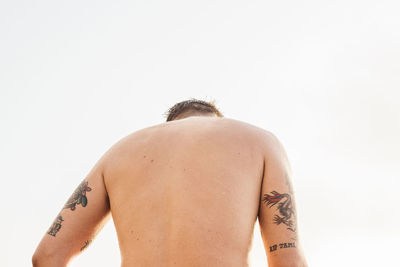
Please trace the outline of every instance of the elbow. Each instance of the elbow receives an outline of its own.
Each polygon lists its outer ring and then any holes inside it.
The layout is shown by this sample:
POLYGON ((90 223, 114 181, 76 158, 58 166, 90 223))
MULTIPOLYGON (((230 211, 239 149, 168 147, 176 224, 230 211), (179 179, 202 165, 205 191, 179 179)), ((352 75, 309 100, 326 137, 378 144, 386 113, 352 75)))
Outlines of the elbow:
POLYGON ((32 267, 42 267, 47 266, 46 259, 46 257, 44 257, 36 253, 34 255, 33 253, 32 260, 32 267))
POLYGON ((304 260, 297 262, 292 265, 289 266, 298 267, 308 267, 308 265, 306 261, 304 260))
POLYGON ((41 255, 37 253, 34 253, 33 257, 32 255, 32 266, 35 267, 66 267, 68 262, 64 259, 62 259, 58 257, 47 255, 41 255))
POLYGON ((41 267, 46 266, 45 259, 44 257, 39 255, 40 254, 35 253, 34 255, 33 253, 32 260, 32 267, 41 267))
POLYGON ((36 267, 39 266, 38 263, 38 258, 35 253, 32 257, 32 267, 36 267))
POLYGON ((45 266, 45 262, 44 264, 46 258, 49 258, 50 255, 49 254, 46 248, 45 250, 42 246, 39 245, 32 256, 32 266, 34 267, 38 267, 45 266))
POLYGON ((299 262, 301 261, 297 262, 295 262, 279 264, 271 265, 274 267, 308 267, 308 264, 304 261, 299 262))
POLYGON ((272 262, 268 262, 270 267, 308 267, 308 265, 306 259, 303 257, 299 257, 301 258, 287 259, 288 258, 276 260, 272 262))
POLYGON ((308 267, 308 265, 306 261, 305 260, 301 262, 300 262, 295 266, 297 267, 308 267))
POLYGON ((305 259, 301 259, 303 260, 300 260, 296 262, 291 265, 288 266, 295 267, 308 267, 308 265, 305 259))
POLYGON ((292 264, 286 265, 284 266, 297 267, 308 267, 308 265, 305 259, 303 258, 300 259, 296 261, 291 263, 292 264))

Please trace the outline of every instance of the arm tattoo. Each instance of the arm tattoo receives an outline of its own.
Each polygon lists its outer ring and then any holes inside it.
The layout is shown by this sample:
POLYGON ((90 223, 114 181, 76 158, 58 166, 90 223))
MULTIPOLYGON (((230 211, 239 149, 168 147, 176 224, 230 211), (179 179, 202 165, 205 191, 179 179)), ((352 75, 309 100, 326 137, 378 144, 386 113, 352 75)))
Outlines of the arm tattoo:
POLYGON ((282 224, 286 225, 288 230, 292 231, 292 232, 296 233, 296 217, 292 203, 291 196, 285 193, 281 194, 275 191, 271 191, 271 195, 267 194, 264 194, 263 202, 270 208, 278 204, 277 209, 280 213, 275 215, 273 219, 275 224, 279 225, 282 224))
POLYGON ((83 247, 81 247, 80 251, 82 251, 88 247, 92 240, 88 240, 86 241, 85 242, 85 243, 83 247))
POLYGON ((72 195, 68 200, 63 209, 71 209, 72 211, 76 209, 76 205, 82 204, 82 207, 86 207, 88 202, 87 195, 86 197, 86 192, 90 192, 92 189, 88 186, 88 182, 86 181, 82 181, 82 182, 74 192, 72 195))
MULTIPOLYGON (((296 246, 295 242, 291 242, 287 243, 279 243, 279 247, 280 249, 285 248, 291 248, 291 247, 295 248, 296 246)), ((270 252, 272 252, 278 249, 278 245, 276 244, 271 246, 270 247, 270 252)))
POLYGON ((47 234, 51 235, 55 237, 57 233, 61 228, 62 227, 61 223, 64 221, 61 215, 57 215, 57 216, 52 225, 48 230, 47 234))

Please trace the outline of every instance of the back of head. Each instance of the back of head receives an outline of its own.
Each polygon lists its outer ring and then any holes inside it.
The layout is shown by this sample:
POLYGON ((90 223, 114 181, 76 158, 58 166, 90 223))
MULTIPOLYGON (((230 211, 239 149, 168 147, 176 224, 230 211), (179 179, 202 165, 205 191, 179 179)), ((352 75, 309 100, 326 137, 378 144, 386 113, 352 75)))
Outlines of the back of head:
POLYGON ((214 116, 223 117, 223 115, 216 107, 214 101, 209 102, 192 98, 193 99, 183 101, 176 104, 169 109, 167 113, 167 117, 166 122, 179 119, 190 116, 197 115, 210 116, 214 116))

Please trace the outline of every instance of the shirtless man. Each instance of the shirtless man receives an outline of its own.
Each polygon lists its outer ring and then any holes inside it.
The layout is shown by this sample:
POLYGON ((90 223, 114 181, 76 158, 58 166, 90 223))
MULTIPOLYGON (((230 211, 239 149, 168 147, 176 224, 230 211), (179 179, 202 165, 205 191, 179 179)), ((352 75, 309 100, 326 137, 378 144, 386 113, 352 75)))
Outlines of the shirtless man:
POLYGON ((81 253, 112 216, 115 226, 122 258, 121 267, 139 266, 162 267, 176 266, 189 267, 239 267, 248 266, 248 257, 255 223, 258 218, 269 267, 307 266, 297 235, 295 203, 290 180, 291 175, 289 163, 282 145, 272 133, 249 124, 224 117, 212 103, 193 99, 179 103, 171 108, 166 122, 134 132, 113 145, 100 159, 74 192, 57 216, 38 246, 32 258, 33 267, 55 267, 66 266, 71 259, 81 253))

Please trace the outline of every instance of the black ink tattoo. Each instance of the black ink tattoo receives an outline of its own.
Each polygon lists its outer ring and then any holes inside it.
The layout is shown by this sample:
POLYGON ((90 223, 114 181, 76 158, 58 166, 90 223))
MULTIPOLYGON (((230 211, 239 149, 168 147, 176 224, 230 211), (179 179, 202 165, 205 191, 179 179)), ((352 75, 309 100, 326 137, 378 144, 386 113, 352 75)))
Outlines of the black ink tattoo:
POLYGON ((88 182, 87 181, 83 181, 74 192, 67 202, 64 206, 64 209, 71 209, 72 211, 76 209, 76 205, 82 204, 82 207, 86 207, 88 202, 87 195, 86 197, 86 192, 90 192, 92 189, 88 186, 88 182))
POLYGON ((273 195, 264 194, 263 202, 270 208, 279 203, 277 209, 280 215, 275 215, 273 219, 274 223, 278 225, 282 223, 287 226, 287 229, 293 232, 296 232, 296 227, 295 223, 296 221, 294 209, 292 203, 291 196, 285 193, 281 194, 275 191, 270 192, 273 195))
POLYGON ((49 229, 47 233, 47 234, 51 235, 55 237, 57 233, 61 228, 62 227, 61 223, 64 221, 61 215, 57 215, 57 216, 52 225, 49 229))
POLYGON ((80 251, 82 251, 88 247, 92 240, 87 240, 86 242, 85 240, 85 245, 82 247, 81 247, 80 251))
MULTIPOLYGON (((296 248, 296 246, 295 242, 291 242, 287 243, 280 243, 279 246, 280 249, 285 248, 296 248)), ((270 252, 276 251, 278 249, 278 245, 276 244, 272 246, 270 246, 270 252)))

